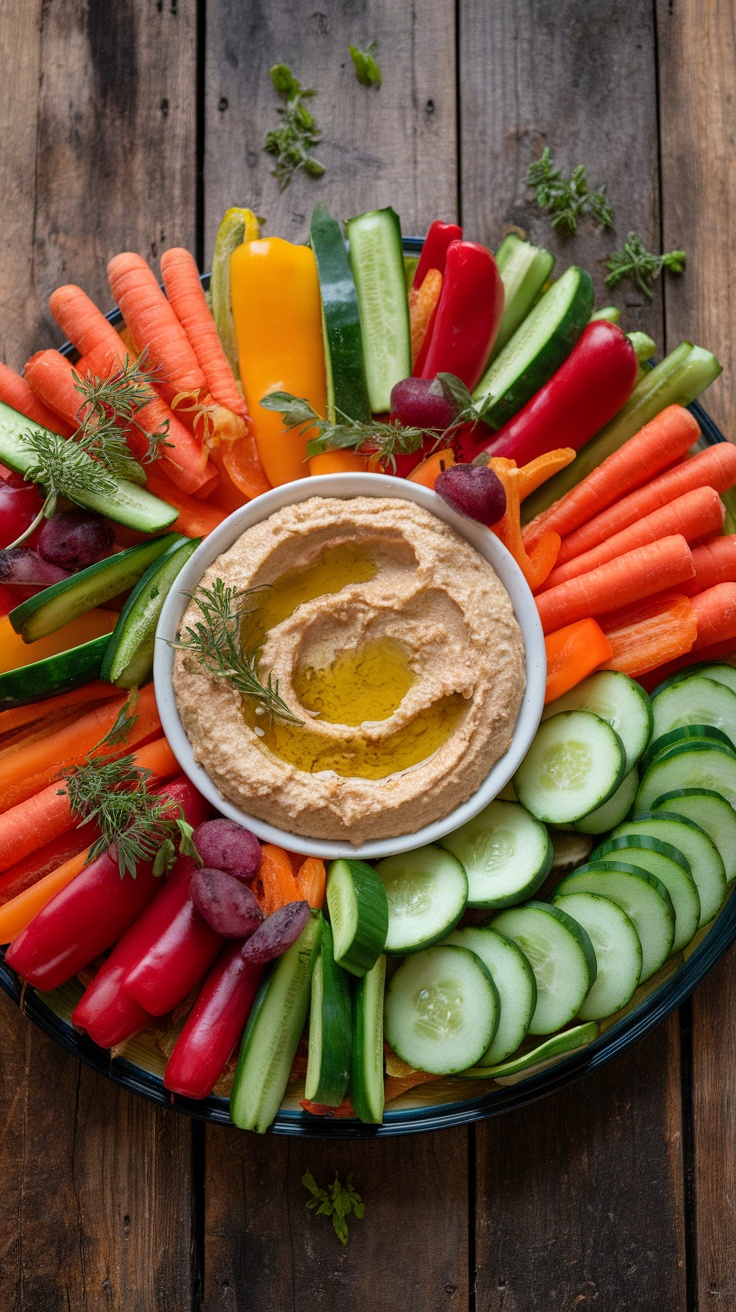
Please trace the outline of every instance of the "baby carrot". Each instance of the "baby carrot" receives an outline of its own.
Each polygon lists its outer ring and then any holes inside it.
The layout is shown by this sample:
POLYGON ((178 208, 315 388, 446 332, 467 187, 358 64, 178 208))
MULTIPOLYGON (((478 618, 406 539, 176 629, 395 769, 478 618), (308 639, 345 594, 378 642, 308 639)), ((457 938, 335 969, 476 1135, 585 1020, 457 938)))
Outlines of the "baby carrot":
POLYGON ((73 857, 100 837, 98 826, 92 822, 83 830, 72 827, 11 867, 0 875, 0 906, 5 904, 73 857))
POLYGON ((90 853, 89 847, 55 869, 0 908, 0 944, 7 944, 17 937, 43 907, 78 875, 86 864, 90 853))
POLYGON ((185 331, 162 291, 150 267, 142 257, 132 252, 124 252, 114 257, 108 264, 108 277, 113 294, 139 353, 146 350, 149 362, 160 371, 157 377, 157 385, 169 403, 180 393, 193 393, 195 400, 203 400, 207 394, 207 383, 185 331))
POLYGON ((247 420, 247 411, 221 343, 213 317, 207 304, 196 262, 188 250, 175 247, 164 251, 161 260, 161 272, 168 300, 177 318, 184 329, 206 381, 207 390, 218 404, 247 420))
POLYGON ((226 517, 227 511, 191 495, 175 486, 165 470, 160 460, 146 467, 147 488, 178 511, 178 517, 170 527, 170 531, 177 532, 189 537, 204 537, 220 524, 226 517))
POLYGON ((27 382, 5 364, 0 363, 0 400, 9 406, 45 428, 68 437, 74 429, 46 406, 36 395, 27 382))
POLYGON ((267 915, 286 904, 300 899, 288 852, 277 846, 265 843, 262 848, 262 862, 259 873, 264 892, 264 910, 267 915))
POLYGON ((296 876, 296 882, 297 898, 306 900, 312 908, 321 909, 324 901, 326 881, 326 871, 324 861, 318 858, 307 858, 301 865, 296 876))
POLYGON ((81 708, 101 700, 111 700, 118 692, 109 684, 102 681, 95 681, 50 698, 42 702, 36 702, 13 708, 0 712, 0 739, 10 734, 41 722, 48 724, 77 707, 81 708))
POLYGON ((428 334, 430 324, 434 317, 442 288, 443 275, 439 269, 431 268, 427 272, 419 287, 412 287, 409 293, 409 311, 412 366, 415 366, 423 343, 428 334))
POLYGON ((689 653, 695 642, 697 630, 696 615, 689 599, 677 593, 656 596, 630 607, 616 617, 603 618, 602 625, 611 648, 611 658, 602 668, 618 671, 638 679, 666 662, 689 653))
POLYGON ((552 702, 573 688, 611 657, 611 647, 596 620, 588 618, 573 623, 551 633, 545 639, 547 662, 547 676, 545 696, 545 704, 552 702))
POLYGON ((35 353, 25 365, 25 379, 42 404, 59 416, 73 431, 79 426, 84 412, 83 398, 76 388, 81 376, 79 366, 73 366, 69 360, 56 350, 47 349, 35 353))
POLYGON ((718 584, 690 598, 697 622, 697 635, 692 647, 692 651, 699 651, 703 648, 728 640, 736 639, 736 583, 728 582, 718 584))
POLYGON ((705 591, 717 584, 736 582, 736 534, 729 534, 702 545, 694 547, 692 552, 695 571, 694 578, 681 586, 681 591, 688 596, 705 591))

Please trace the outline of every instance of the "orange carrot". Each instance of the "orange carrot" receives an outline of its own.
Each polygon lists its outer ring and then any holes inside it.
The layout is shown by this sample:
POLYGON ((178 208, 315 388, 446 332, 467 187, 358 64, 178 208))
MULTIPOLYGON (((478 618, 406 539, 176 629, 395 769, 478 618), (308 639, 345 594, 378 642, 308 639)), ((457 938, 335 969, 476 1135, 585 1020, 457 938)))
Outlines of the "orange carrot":
POLYGON ((79 426, 85 409, 82 397, 77 388, 81 375, 80 369, 54 349, 47 349, 35 353, 25 365, 25 379, 38 399, 74 430, 79 426))
POLYGON ((158 371, 157 386, 169 403, 180 393, 191 393, 196 401, 205 400, 208 391, 206 380, 184 329, 162 291, 151 269, 144 259, 136 253, 124 252, 113 258, 107 267, 110 286, 138 352, 147 351, 147 359, 158 371))
POLYGON ((695 595, 690 598, 697 622, 697 635, 692 647, 692 651, 700 651, 702 648, 736 638, 736 583, 725 581, 695 595))
POLYGON ((626 496, 564 538, 558 561, 560 565, 590 549, 614 534, 694 488, 708 486, 720 493, 736 484, 736 447, 728 442, 721 442, 686 460, 663 473, 646 485, 626 496))
POLYGON ((7 903, 77 854, 99 838, 99 829, 92 821, 83 832, 77 828, 71 828, 11 867, 0 876, 0 905, 7 903))
POLYGON ((70 883, 82 871, 88 860, 91 848, 86 848, 8 902, 0 908, 0 944, 7 944, 17 937, 52 898, 70 883))
POLYGON ((283 848, 270 844, 264 844, 262 848, 262 862, 259 873, 264 892, 264 909, 267 915, 282 906, 294 901, 300 900, 289 855, 283 848))
POLYGON ((576 453, 574 448, 567 447, 548 451, 523 466, 519 470, 519 493, 522 501, 536 490, 555 474, 568 466, 574 460, 576 453))
POLYGON ((355 1118, 355 1112, 350 1097, 346 1096, 337 1108, 327 1104, 321 1104, 305 1099, 300 1099, 300 1105, 304 1111, 312 1115, 330 1118, 355 1118))
POLYGON ((601 623, 611 647, 611 658, 602 668, 621 672, 638 679, 667 661, 684 655, 692 649, 696 637, 697 625, 693 606, 687 598, 677 593, 654 597, 627 608, 616 617, 604 618, 601 623))
POLYGON ((247 410, 222 346, 214 320, 206 300, 196 262, 188 250, 175 247, 164 252, 161 259, 161 272, 168 300, 185 332, 206 381, 207 390, 218 404, 247 419, 247 410))
POLYGON ((690 549, 684 537, 673 535, 629 552, 585 574, 572 579, 537 596, 536 601, 544 633, 549 633, 579 619, 599 615, 611 610, 612 598, 624 606, 667 589, 673 589, 679 583, 693 576, 694 570, 690 549))
POLYGON ((688 492, 640 519, 588 551, 555 568, 545 583, 545 589, 555 586, 595 568, 635 548, 674 534, 681 534, 689 544, 720 531, 725 517, 725 508, 718 493, 709 487, 700 487, 688 492))
POLYGON ((326 871, 324 861, 318 858, 306 858, 300 867, 296 877, 297 898, 308 900, 310 907, 321 909, 324 901, 326 881, 326 871))
POLYGON ((443 278, 441 271, 437 269, 429 269, 419 288, 412 288, 409 293, 409 308, 412 367, 416 362, 422 345, 439 300, 443 278))
POLYGON ((410 1075, 399 1077, 386 1077, 384 1084, 384 1101, 387 1103, 396 1099, 413 1088, 427 1083, 439 1080, 442 1076, 417 1069, 410 1075))
POLYGON ((543 530, 553 529, 565 537, 632 491, 648 482, 686 453, 698 438, 700 426, 689 411, 678 405, 671 404, 606 459, 589 475, 529 524, 525 532, 525 540, 534 541, 543 530))
POLYGON ((74 429, 42 403, 25 380, 13 370, 0 362, 0 400, 36 423, 52 431, 68 437, 74 429))
POLYGON ((545 639, 547 662, 547 676, 545 696, 546 705, 570 690, 611 657, 611 648, 598 623, 592 617, 573 623, 551 633, 545 639))
POLYGON ((242 437, 231 442, 223 441, 214 447, 211 454, 216 466, 223 477, 223 481, 227 480, 241 496, 238 504, 243 504, 244 500, 250 500, 272 488, 268 480, 262 466, 254 435, 249 431, 242 437))
POLYGON ((408 476, 408 480, 433 489, 439 474, 456 463, 454 453, 451 448, 444 448, 433 453, 420 464, 414 468, 408 476))
POLYGON ((177 532, 189 537, 202 537, 213 531, 227 516, 227 512, 208 502, 204 502, 175 487, 162 466, 162 461, 146 467, 147 487, 151 492, 165 501, 178 511, 178 517, 170 527, 169 531, 177 532))
POLYGON ((50 724, 61 715, 76 707, 84 707, 100 700, 110 700, 117 695, 117 689, 102 681, 95 681, 50 698, 46 701, 27 704, 0 712, 0 738, 32 725, 39 721, 50 724))
POLYGON ((730 534, 716 539, 703 545, 693 548, 693 561, 695 568, 695 577, 681 587, 681 591, 688 596, 704 591, 720 583, 736 582, 736 534, 730 534))
POLYGON ((490 466, 502 482, 506 495, 506 510, 504 516, 492 529, 510 552, 521 569, 531 590, 536 591, 543 583, 555 565, 560 547, 560 536, 554 533, 544 534, 535 545, 531 552, 527 552, 522 537, 520 517, 520 471, 513 460, 505 458, 491 458, 490 466))

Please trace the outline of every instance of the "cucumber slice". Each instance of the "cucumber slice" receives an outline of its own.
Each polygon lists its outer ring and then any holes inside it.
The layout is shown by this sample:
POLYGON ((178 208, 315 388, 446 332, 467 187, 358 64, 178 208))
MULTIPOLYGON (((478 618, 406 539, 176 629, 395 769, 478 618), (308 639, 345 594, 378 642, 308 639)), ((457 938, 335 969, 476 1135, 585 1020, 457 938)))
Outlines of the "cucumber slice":
POLYGON ((119 687, 126 688, 139 687, 151 677, 157 624, 166 598, 174 581, 185 563, 200 543, 201 539, 178 539, 149 566, 127 599, 106 649, 101 672, 102 678, 119 687))
POLYGON ((440 840, 440 845, 453 854, 464 866, 468 882, 468 902, 470 906, 491 908, 513 905, 532 895, 544 881, 552 865, 553 849, 546 827, 518 803, 496 799, 471 820, 440 840))
POLYGON ((493 430, 497 430, 522 408, 540 388, 546 384, 570 353, 587 323, 593 307, 593 289, 589 274, 573 265, 543 295, 484 374, 474 391, 474 399, 481 409, 484 423, 493 430))
POLYGON ((603 671, 591 675, 569 692, 549 704, 543 712, 542 722, 558 713, 575 710, 587 710, 606 721, 618 734, 624 746, 627 772, 632 769, 644 752, 652 732, 652 712, 650 700, 643 688, 622 672, 603 671))
POLYGON ((559 713, 541 724, 529 751, 513 779, 521 803, 537 818, 550 823, 563 824, 578 821, 608 800, 617 790, 625 774, 625 750, 617 733, 606 721, 589 711, 576 710, 559 713))
POLYGON ((371 969, 385 948, 389 915, 386 894, 383 882, 372 867, 362 862, 346 859, 332 861, 328 869, 326 900, 333 933, 334 953, 336 963, 353 975, 361 976, 371 969))
POLYGON ((715 742, 694 742, 666 749, 652 764, 642 778, 635 801, 636 812, 650 810, 654 801, 667 792, 683 789, 702 788, 714 791, 736 808, 736 760, 732 751, 715 742))
POLYGON ((707 789, 675 789, 654 800, 650 810, 655 813, 660 810, 681 816, 694 822, 707 833, 718 850, 724 865, 727 881, 730 885, 736 878, 736 812, 729 802, 714 791, 707 789))
POLYGON ((698 892, 701 905, 699 926, 709 923, 720 907, 726 895, 727 887, 724 865, 717 849, 705 831, 696 824, 674 813, 660 811, 656 813, 638 811, 614 831, 611 838, 646 834, 672 844, 687 858, 698 892))
POLYGON ((381 955, 370 970, 360 978, 356 986, 353 1001, 353 1036, 350 1090, 353 1107, 358 1118, 365 1123, 373 1124, 382 1122, 384 1103, 384 1047, 383 1042, 386 957, 381 955))
POLYGON ((246 1025, 230 1098, 230 1118, 240 1128, 264 1134, 275 1118, 286 1090, 296 1050, 304 1028, 309 1004, 311 978, 319 946, 321 917, 313 915, 297 941, 290 947, 261 985, 246 1025))
POLYGON ((644 773, 658 756, 670 747, 680 744, 688 745, 692 742, 716 742, 733 752, 733 745, 725 734, 719 729, 709 725, 689 724, 679 726, 654 738, 641 759, 641 772, 644 773))
POLYGON ((504 287, 504 313, 494 347, 489 358, 489 364, 493 361, 514 334, 533 306, 553 270, 555 258, 550 252, 534 246, 512 232, 504 237, 495 253, 495 259, 504 287))
POLYGON ((391 391, 395 383, 411 375, 411 352, 408 303, 404 273, 401 230, 398 215, 389 207, 381 210, 369 212, 348 221, 347 228, 350 252, 349 257, 359 304, 363 358, 368 397, 372 411, 379 414, 389 411, 391 391))
POLYGON ((360 317, 353 275, 341 226, 324 205, 318 204, 313 211, 310 226, 310 241, 317 263, 323 312, 323 322, 328 385, 328 417, 333 423, 347 416, 354 421, 367 422, 371 417, 364 374, 360 317))
POLYGON ((670 896, 675 914, 675 935, 671 952, 680 951, 692 940, 700 923, 701 905, 697 886, 693 878, 688 860, 678 848, 669 843, 643 833, 614 837, 594 850, 590 859, 599 860, 611 857, 642 868, 657 877, 665 886, 670 896))
POLYGON ((591 1021, 566 1030, 553 1036, 515 1059, 501 1063, 491 1068, 478 1065, 462 1073, 464 1078, 487 1078, 500 1079, 514 1076, 564 1054, 586 1046, 600 1034, 600 1027, 597 1022, 591 1021))
POLYGON ((468 880, 462 862, 449 852, 431 844, 379 861, 375 872, 384 885, 388 905, 388 929, 385 941, 386 953, 403 955, 439 942, 456 926, 466 908, 468 897, 468 880))
POLYGON ((339 1106, 345 1097, 350 1076, 352 1047, 352 1021, 349 976, 335 964, 331 927, 326 921, 322 921, 320 929, 320 945, 312 976, 307 1072, 305 1084, 305 1098, 311 1101, 328 1106, 339 1106))
POLYGON ((407 958, 393 975, 387 990, 385 1006, 385 1031, 388 1042, 400 1058, 415 1068, 438 1074, 455 1074, 478 1062, 491 1044, 498 1024, 499 1008, 498 994, 490 974, 478 956, 464 947, 445 944, 428 948, 407 958))
POLYGON ((136 584, 152 562, 173 545, 180 545, 187 540, 173 533, 130 548, 98 562, 43 590, 13 609, 8 616, 15 631, 22 635, 24 642, 31 643, 59 629, 79 616, 111 599, 136 584))
POLYGON ((661 881, 641 867, 607 857, 596 861, 591 861, 568 876, 558 886, 554 893, 560 897, 579 892, 598 894, 615 902, 628 916, 635 928, 641 944, 642 958, 641 982, 645 981, 658 971, 671 954, 675 928, 675 916, 670 897, 661 881))
POLYGON ((652 701, 653 719, 653 737, 658 738, 675 728, 684 725, 709 725, 722 731, 732 744, 736 746, 736 693, 724 684, 702 676, 693 676, 657 693, 652 701))
POLYGON ((626 775, 616 791, 605 803, 577 822, 575 828, 582 833, 596 835, 608 832, 626 818, 632 806, 638 789, 639 779, 638 771, 635 767, 626 775))
POLYGON ((105 634, 66 651, 22 667, 0 674, 0 710, 39 701, 80 686, 101 677, 101 667, 110 635, 105 634))
POLYGON ((593 948, 587 933, 579 924, 558 907, 532 900, 523 906, 502 911, 492 922, 492 928, 517 944, 526 957, 534 973, 537 987, 537 1001, 529 1027, 530 1034, 547 1034, 567 1024, 576 1016, 596 977, 596 963, 593 948))
POLYGON ((615 1013, 628 1003, 639 984, 643 961, 641 943, 632 921, 617 903, 601 895, 579 892, 555 897, 553 905, 560 907, 583 927, 591 940, 596 957, 597 969, 596 978, 578 1013, 581 1020, 600 1020, 615 1013))
POLYGON ((491 1065, 504 1060, 517 1049, 525 1037, 536 1005, 537 990, 534 974, 528 961, 516 944, 485 924, 482 928, 470 926, 455 930, 446 940, 447 944, 465 947, 476 954, 490 973, 497 990, 500 1008, 497 1029, 491 1044, 479 1061, 480 1066, 491 1065))
POLYGON ((736 693, 736 667, 723 663, 702 662, 693 664, 676 672, 661 682, 652 693, 653 698, 673 685, 695 676, 703 676, 724 684, 736 693))

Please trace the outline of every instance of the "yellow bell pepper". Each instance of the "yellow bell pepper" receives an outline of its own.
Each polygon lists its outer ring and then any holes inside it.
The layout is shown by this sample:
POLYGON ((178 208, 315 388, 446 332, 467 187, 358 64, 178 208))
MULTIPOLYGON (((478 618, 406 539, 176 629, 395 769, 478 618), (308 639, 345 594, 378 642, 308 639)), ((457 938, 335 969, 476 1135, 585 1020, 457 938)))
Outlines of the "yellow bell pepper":
POLYGON ((24 643, 20 635, 16 634, 6 616, 0 619, 0 673, 5 673, 61 653, 112 631, 119 617, 118 612, 101 608, 96 608, 78 617, 54 632, 30 644, 24 643))
POLYGON ((309 475, 306 459, 307 434, 284 430, 282 416, 259 405, 262 398, 270 392, 283 391, 308 400, 320 416, 326 415, 326 375, 322 336, 320 291, 316 260, 311 248, 292 244, 280 238, 259 239, 237 247, 231 257, 231 293, 242 385, 262 465, 271 484, 277 486, 309 475))

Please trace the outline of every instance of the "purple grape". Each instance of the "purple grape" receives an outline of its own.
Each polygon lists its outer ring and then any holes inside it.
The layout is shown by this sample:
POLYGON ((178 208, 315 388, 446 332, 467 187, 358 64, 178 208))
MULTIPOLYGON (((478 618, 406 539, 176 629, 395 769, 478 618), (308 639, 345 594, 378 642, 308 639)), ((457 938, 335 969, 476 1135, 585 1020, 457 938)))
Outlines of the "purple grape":
POLYGON ((290 902, 279 908, 264 919, 246 943, 241 954, 243 960, 253 963, 265 963, 283 954, 297 940, 309 921, 310 909, 307 901, 290 902))
POLYGON ((0 550, 0 583, 6 587, 18 586, 44 588, 69 577, 69 571, 49 563, 31 548, 21 546, 0 550))
POLYGON ((390 401, 391 419, 396 419, 403 425, 442 432, 453 424, 458 412, 457 406, 446 394, 440 382, 435 379, 427 379, 410 377, 395 384, 392 390, 390 401))
POLYGON ((230 819, 218 818, 201 823, 194 832, 193 840, 205 866, 225 871, 236 878, 249 881, 257 875, 261 864, 261 849, 258 840, 253 833, 230 819))
POLYGON ((109 555, 114 542, 114 532, 111 526, 98 515, 79 509, 70 509, 58 513, 44 523, 38 542, 38 550, 45 560, 71 571, 84 569, 109 555))
POLYGON ((493 470, 486 466, 471 464, 459 464, 450 467, 440 473, 435 483, 435 490, 451 507, 467 517, 488 526, 496 524, 506 512, 506 495, 502 483, 493 470))
POLYGON ((232 875, 220 870, 204 868, 193 874, 189 887, 190 897, 195 907, 210 926, 219 934, 226 938, 246 938, 260 925, 264 918, 263 913, 250 889, 232 875))
POLYGON ((0 479, 0 547, 7 547, 18 539, 31 525, 43 503, 39 490, 33 483, 26 482, 21 476, 12 473, 4 480, 0 479))

